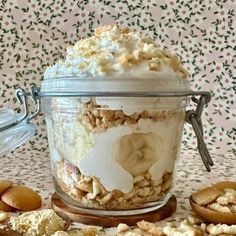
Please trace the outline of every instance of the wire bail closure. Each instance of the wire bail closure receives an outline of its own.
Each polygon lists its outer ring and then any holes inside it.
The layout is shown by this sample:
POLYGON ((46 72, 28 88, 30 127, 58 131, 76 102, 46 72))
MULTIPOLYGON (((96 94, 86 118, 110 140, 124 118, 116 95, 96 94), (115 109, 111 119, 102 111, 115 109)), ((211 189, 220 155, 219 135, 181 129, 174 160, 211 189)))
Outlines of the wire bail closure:
POLYGON ((29 93, 22 89, 16 89, 16 97, 18 101, 24 108, 24 114, 16 121, 1 128, 0 127, 0 132, 4 131, 17 125, 25 120, 28 124, 41 110, 41 97, 78 97, 76 96, 84 97, 187 97, 191 96, 191 100, 196 104, 196 110, 187 110, 185 120, 188 123, 192 125, 194 131, 197 138, 197 146, 199 153, 207 171, 211 170, 210 166, 213 166, 213 162, 209 152, 204 141, 203 134, 203 127, 201 119, 201 116, 205 105, 209 103, 211 99, 211 95, 210 92, 202 91, 178 92, 105 92, 107 91, 101 92, 88 91, 84 92, 67 92, 63 93, 59 92, 57 93, 53 92, 49 92, 45 93, 41 92, 39 87, 33 86, 29 93), (30 97, 33 102, 37 107, 36 111, 30 116, 28 106, 28 97, 30 97), (199 98, 195 97, 198 96, 199 98))
POLYGON ((16 90, 15 95, 17 99, 17 100, 24 108, 24 113, 20 118, 13 122, 5 126, 1 127, 0 128, 0 132, 4 131, 13 127, 24 121, 26 121, 26 123, 30 123, 30 122, 41 110, 41 99, 38 98, 39 87, 33 86, 30 92, 26 92, 24 89, 20 89, 22 88, 16 90), (28 104, 28 97, 30 97, 34 104, 37 105, 37 109, 34 113, 30 115, 29 113, 28 104))
POLYGON ((186 119, 185 117, 186 122, 187 122, 192 125, 197 138, 197 145, 199 152, 200 155, 205 166, 207 171, 211 171, 210 166, 213 166, 213 162, 205 143, 203 137, 203 127, 201 119, 202 112, 204 107, 208 102, 206 96, 202 95, 201 95, 199 99, 198 99, 194 96, 191 98, 193 102, 197 104, 196 110, 190 110, 186 111, 186 119))

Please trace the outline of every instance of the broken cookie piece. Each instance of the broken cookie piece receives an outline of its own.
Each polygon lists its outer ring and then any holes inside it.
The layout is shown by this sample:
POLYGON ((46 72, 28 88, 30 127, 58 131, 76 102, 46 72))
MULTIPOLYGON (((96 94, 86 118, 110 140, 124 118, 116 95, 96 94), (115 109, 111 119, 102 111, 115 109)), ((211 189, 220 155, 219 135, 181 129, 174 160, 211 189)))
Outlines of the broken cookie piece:
POLYGON ((208 207, 209 209, 224 213, 231 213, 231 211, 229 207, 225 206, 223 206, 217 203, 215 203, 208 205, 208 207))
POLYGON ((194 212, 210 222, 215 223, 236 224, 236 183, 229 181, 224 181, 216 184, 211 187, 205 188, 193 194, 190 198, 190 203, 192 207, 194 212))
POLYGON ((225 193, 221 191, 216 188, 212 187, 207 187, 193 194, 192 193, 192 198, 194 201, 195 202, 200 205, 205 205, 210 203, 217 199, 217 198, 225 193))
POLYGON ((213 224, 209 224, 206 228, 208 233, 212 235, 228 234, 229 236, 229 234, 236 235, 236 225, 232 225, 220 224, 215 225, 213 224))
POLYGON ((236 204, 236 190, 228 188, 226 188, 225 190, 224 188, 224 193, 225 191, 224 195, 217 198, 217 202, 221 205, 236 204))

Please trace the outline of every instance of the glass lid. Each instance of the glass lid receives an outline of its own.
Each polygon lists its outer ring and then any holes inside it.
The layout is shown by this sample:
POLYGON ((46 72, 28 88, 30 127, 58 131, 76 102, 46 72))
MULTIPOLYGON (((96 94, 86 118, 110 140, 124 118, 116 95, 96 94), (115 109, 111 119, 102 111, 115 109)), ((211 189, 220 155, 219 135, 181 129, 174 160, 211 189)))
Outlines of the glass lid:
POLYGON ((35 127, 31 124, 26 122, 26 120, 23 121, 13 127, 7 128, 9 129, 5 129, 3 128, 15 122, 17 122, 20 117, 22 117, 22 114, 15 114, 13 110, 3 108, 5 109, 0 109, 0 156, 1 156, 12 150, 16 148, 27 141, 34 135, 36 131, 35 127))

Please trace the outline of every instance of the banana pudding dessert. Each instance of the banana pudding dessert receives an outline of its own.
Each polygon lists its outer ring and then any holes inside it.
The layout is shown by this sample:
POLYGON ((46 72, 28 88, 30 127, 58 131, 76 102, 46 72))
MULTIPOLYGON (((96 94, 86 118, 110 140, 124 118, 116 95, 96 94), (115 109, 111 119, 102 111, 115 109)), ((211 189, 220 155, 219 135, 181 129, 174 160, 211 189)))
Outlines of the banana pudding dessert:
POLYGON ((179 153, 187 99, 182 97, 159 97, 148 94, 153 92, 182 91, 189 90, 186 72, 177 56, 173 55, 166 49, 161 49, 155 41, 137 32, 126 29, 122 29, 117 25, 101 27, 95 30, 94 36, 79 41, 73 46, 68 47, 66 59, 57 63, 46 70, 42 87, 44 91, 56 88, 55 92, 61 92, 62 96, 56 96, 43 99, 47 125, 51 160, 56 189, 59 195, 68 202, 68 196, 78 207, 112 210, 135 209, 153 206, 162 206, 172 195, 174 179, 175 163, 179 153), (72 95, 64 97, 63 92, 72 95), (126 95, 121 96, 124 91, 126 95))

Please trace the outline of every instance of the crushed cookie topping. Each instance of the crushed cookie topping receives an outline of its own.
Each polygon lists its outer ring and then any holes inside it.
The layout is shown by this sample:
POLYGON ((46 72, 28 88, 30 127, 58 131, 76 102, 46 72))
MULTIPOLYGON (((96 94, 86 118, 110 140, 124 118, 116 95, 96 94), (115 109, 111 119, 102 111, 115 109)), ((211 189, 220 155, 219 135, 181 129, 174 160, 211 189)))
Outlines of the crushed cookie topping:
POLYGON ((187 72, 183 67, 178 57, 165 49, 161 49, 157 43, 149 37, 144 36, 140 33, 131 30, 127 28, 122 29, 117 25, 107 25, 95 29, 95 33, 92 37, 80 40, 73 46, 69 46, 67 49, 67 55, 65 61, 61 61, 53 66, 47 69, 45 73, 45 78, 51 78, 61 76, 79 76, 83 75, 88 76, 107 76, 128 75, 132 77, 145 75, 145 77, 152 76, 158 76, 158 74, 164 71, 167 75, 171 75, 176 77, 185 79, 187 76, 187 72))

